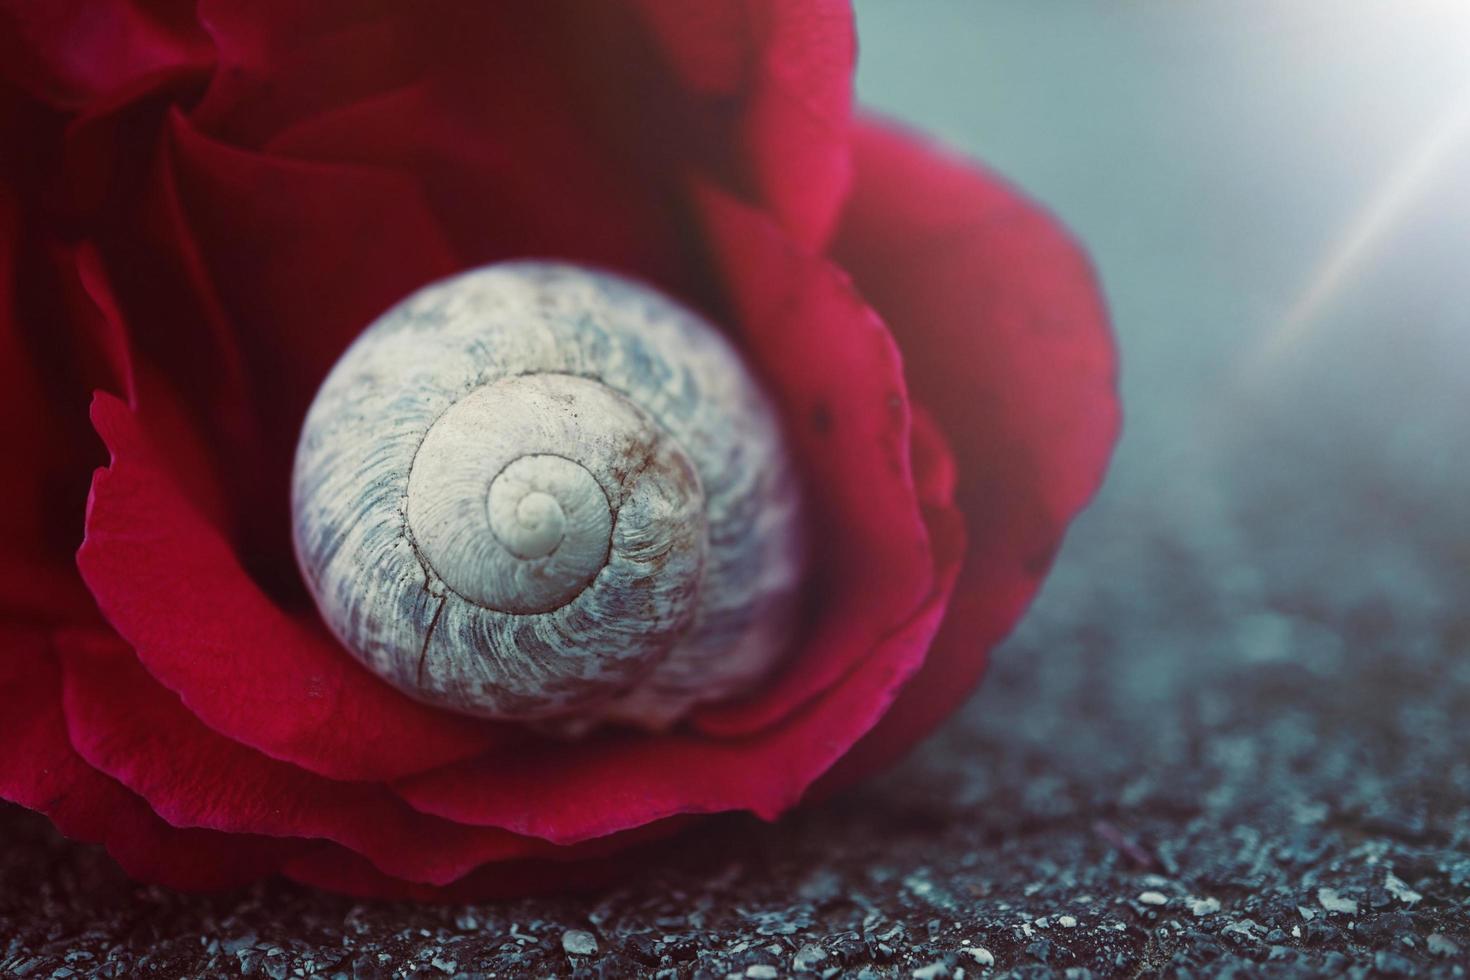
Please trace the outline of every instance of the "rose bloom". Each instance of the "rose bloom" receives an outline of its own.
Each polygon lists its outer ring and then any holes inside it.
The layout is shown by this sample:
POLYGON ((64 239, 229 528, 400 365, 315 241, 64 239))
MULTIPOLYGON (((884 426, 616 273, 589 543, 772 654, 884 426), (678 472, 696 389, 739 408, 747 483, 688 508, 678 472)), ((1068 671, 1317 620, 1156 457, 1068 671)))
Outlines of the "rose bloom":
POLYGON ((1114 350, 1089 262, 1054 220, 998 178, 889 123, 852 113, 853 24, 843 3, 760 0, 531 3, 53 0, 0 6, 0 422, 7 457, 0 496, 0 796, 45 813, 66 836, 102 843, 131 875, 185 889, 227 887, 271 874, 357 894, 457 898, 560 888, 608 879, 631 864, 627 848, 669 835, 699 814, 744 810, 768 819, 893 761, 961 703, 1038 588, 1070 520, 1098 486, 1118 431, 1114 350), (346 344, 382 311, 424 283, 482 263, 528 256, 581 262, 634 276, 701 310, 730 334, 780 408, 807 492, 814 552, 799 639, 774 676, 740 701, 705 705, 663 734, 607 726, 577 741, 428 708, 377 679, 330 637, 293 563, 288 502, 293 447, 311 396, 346 344))

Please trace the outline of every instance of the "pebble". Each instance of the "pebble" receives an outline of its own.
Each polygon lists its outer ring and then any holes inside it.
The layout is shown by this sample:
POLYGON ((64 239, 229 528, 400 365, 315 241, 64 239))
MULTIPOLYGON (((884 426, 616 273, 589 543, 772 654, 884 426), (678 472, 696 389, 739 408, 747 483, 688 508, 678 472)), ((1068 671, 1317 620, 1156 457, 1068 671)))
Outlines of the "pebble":
POLYGON ((1374 955, 1374 969, 1380 974, 1388 976, 1409 976, 1415 972, 1414 965, 1406 958, 1398 954, 1387 952, 1380 952, 1374 955))
POLYGON ((595 956, 598 951, 598 946, 595 936, 589 932, 582 930, 566 930, 562 936, 562 945, 565 952, 571 956, 595 956))
POLYGON ((755 964, 747 967, 745 971, 745 976, 751 980, 776 980, 779 976, 779 972, 776 967, 766 964, 755 964))
POLYGON ((977 965, 984 966, 992 966, 996 963, 994 956, 986 947, 973 945, 960 948, 960 952, 969 956, 974 960, 977 965))
POLYGON ((1143 904, 1151 906, 1162 906, 1167 904, 1168 900, 1167 896, 1160 892, 1151 890, 1143 892, 1138 896, 1138 901, 1143 904))
POLYGON ((1358 914, 1358 905, 1356 900, 1342 897, 1335 889, 1324 887, 1318 889, 1317 895, 1319 903, 1325 911, 1350 914, 1358 914))
POLYGON ((1385 884, 1386 890, 1402 903, 1412 906, 1422 900, 1423 896, 1412 889, 1404 882, 1390 872, 1386 877, 1385 884))
POLYGON ((1219 912, 1221 908, 1221 904, 1218 899, 1211 897, 1200 899, 1193 899, 1190 904, 1190 908, 1193 915, 1197 917, 1219 912))
POLYGON ((814 971, 821 964, 828 959, 828 954, 822 947, 814 944, 808 944, 801 947, 793 958, 792 967, 797 972, 814 971))
POLYGON ((1428 951, 1434 955, 1447 956, 1457 956, 1460 952, 1459 945, 1444 935, 1436 932, 1429 935, 1426 941, 1428 951))

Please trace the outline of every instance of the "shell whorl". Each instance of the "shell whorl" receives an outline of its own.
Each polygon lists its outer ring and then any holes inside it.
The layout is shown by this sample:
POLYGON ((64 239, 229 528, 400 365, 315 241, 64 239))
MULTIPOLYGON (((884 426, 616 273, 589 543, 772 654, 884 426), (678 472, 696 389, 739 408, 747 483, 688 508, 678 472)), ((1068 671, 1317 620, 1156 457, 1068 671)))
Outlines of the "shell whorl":
POLYGON ((293 529, 299 564, 325 621, 349 651, 376 673, 419 700, 457 711, 507 720, 554 720, 568 732, 608 719, 662 728, 700 702, 736 695, 768 672, 788 642, 802 569, 800 499, 776 417, 731 346, 704 320, 647 287, 609 274, 555 263, 515 262, 480 269, 425 287, 390 310, 362 334, 329 374, 306 417, 293 477, 293 529))

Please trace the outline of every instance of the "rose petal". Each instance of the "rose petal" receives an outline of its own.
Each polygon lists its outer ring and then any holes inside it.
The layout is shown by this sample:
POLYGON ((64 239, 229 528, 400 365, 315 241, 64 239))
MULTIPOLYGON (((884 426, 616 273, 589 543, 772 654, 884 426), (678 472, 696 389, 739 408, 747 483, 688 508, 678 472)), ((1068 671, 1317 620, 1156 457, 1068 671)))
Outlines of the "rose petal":
POLYGON ((142 796, 159 816, 172 825, 269 836, 318 838, 332 841, 361 854, 389 875, 437 884, 453 881, 481 864, 547 853, 547 845, 493 829, 465 827, 415 812, 380 784, 332 781, 271 759, 208 730, 170 693, 153 681, 121 640, 108 634, 71 634, 57 641, 62 657, 66 714, 71 741, 87 762, 142 796))
MULTIPOLYGON (((459 265, 415 183, 403 176, 368 168, 305 163, 240 151, 205 137, 177 113, 169 119, 169 134, 181 200, 202 261, 242 351, 269 444, 260 447, 266 458, 249 461, 270 473, 274 482, 259 489, 285 500, 298 426, 320 381, 351 340, 384 310, 424 283, 455 271, 459 265)), ((282 551, 288 550, 285 519, 274 523, 282 551)))
MULTIPOLYGON (((886 331, 830 265, 795 246, 774 223, 723 195, 710 195, 712 232, 724 253, 749 347, 798 425, 792 438, 812 477, 814 517, 825 525, 812 623, 792 669, 766 694, 730 717, 761 724, 737 736, 604 734, 579 744, 540 743, 401 781, 394 786, 414 807, 458 821, 496 826, 566 844, 677 814, 747 809, 769 819, 785 809, 872 724, 923 659, 958 567, 964 534, 956 512, 943 506, 920 510, 910 467, 910 422, 898 360, 886 331)), ((920 449, 929 482, 943 488, 942 444, 928 438, 920 449)))
POLYGON ((180 69, 202 72, 210 66, 213 54, 207 39, 195 24, 191 4, 184 2, 141 4, 124 0, 48 0, 42 3, 8 3, 0 8, 0 72, 33 97, 69 109, 78 108, 149 75, 163 77, 180 69))
POLYGON ((412 42, 404 26, 412 27, 412 20, 436 20, 418 7, 394 11, 393 5, 355 0, 317 0, 306 5, 289 0, 200 0, 196 15, 217 51, 219 65, 201 102, 192 113, 194 123, 217 138, 240 147, 258 148, 269 136, 290 123, 324 109, 360 101, 418 78, 431 67, 431 52, 412 42))
POLYGON ((69 745, 61 704, 61 684, 47 633, 0 625, 0 703, 6 706, 0 717, 0 797, 44 813, 70 838, 102 843, 131 876, 186 890, 211 890, 237 886, 265 875, 302 849, 296 842, 276 841, 253 836, 171 828, 158 819, 139 798, 87 765, 69 745))
POLYGON ((733 145, 744 158, 756 199, 765 202, 793 237, 808 247, 820 247, 831 234, 852 174, 847 143, 856 44, 850 7, 844 2, 789 3, 782 0, 716 0, 694 4, 673 0, 639 0, 639 9, 682 82, 706 102, 698 112, 708 117, 730 112, 729 104, 736 103, 733 145))
POLYGON ((522 99, 496 98, 493 77, 483 72, 466 79, 433 76, 411 85, 310 117, 280 132, 267 143, 266 152, 306 160, 370 165, 413 176, 462 262, 467 266, 529 256, 550 256, 615 269, 671 288, 689 278, 688 258, 667 193, 634 173, 616 151, 562 105, 568 97, 554 94, 564 83, 551 64, 517 44, 506 58, 493 58, 498 71, 514 77, 522 99), (524 97, 546 87, 553 93, 524 97))
MULTIPOLYGON (((205 0, 199 12, 219 50, 221 66, 194 117, 201 128, 236 145, 260 147, 295 124, 367 101, 419 80, 463 98, 459 129, 525 152, 524 160, 565 172, 582 164, 542 153, 547 132, 581 130, 573 137, 606 174, 618 173, 634 161, 654 191, 697 166, 732 182, 732 189, 769 205, 793 234, 811 246, 826 240, 838 213, 850 171, 846 144, 855 43, 850 9, 836 0, 796 4, 766 0, 720 0, 699 4, 641 0, 635 17, 618 4, 439 5, 381 9, 350 2, 300 4, 205 0), (622 147, 623 163, 610 160, 607 150, 622 147)), ((555 197, 538 192, 530 201, 557 209, 555 197)), ((605 198, 592 213, 617 205, 605 198)), ((508 167, 503 149, 497 171, 508 167)))
POLYGON ((642 154, 629 152, 627 135, 611 127, 596 103, 609 99, 646 119, 664 119, 683 94, 667 80, 636 90, 626 75, 641 73, 647 62, 621 23, 632 18, 617 5, 438 5, 431 10, 389 7, 364 18, 360 4, 266 5, 216 0, 202 10, 228 64, 191 118, 200 131, 222 141, 304 161, 366 165, 398 174, 419 187, 464 265, 531 256, 551 256, 616 268, 670 287, 691 279, 676 203, 664 173, 681 168, 687 140, 669 128, 661 128, 652 170, 642 154))
POLYGON ((491 825, 565 844, 600 836, 671 816, 743 809, 770 820, 796 803, 813 780, 833 764, 861 734, 873 726, 921 660, 940 622, 958 564, 956 554, 946 569, 932 598, 908 621, 879 643, 857 667, 826 693, 769 730, 743 739, 712 739, 679 733, 655 737, 626 734, 589 739, 570 754, 564 745, 538 744, 512 754, 491 755, 399 782, 394 788, 416 808, 462 822, 491 825))
MULTIPOLYGON (((195 427, 211 449, 210 471, 225 468, 220 464, 257 457, 262 442, 244 349, 208 272, 180 192, 175 154, 167 137, 169 113, 165 108, 154 118, 120 118, 108 113, 87 113, 74 120, 67 133, 67 156, 90 162, 110 152, 119 162, 105 169, 119 184, 112 194, 102 193, 90 238, 97 257, 85 279, 93 303, 134 364, 148 365, 166 381, 170 396, 183 398, 195 427), (137 171, 130 178, 118 177, 118 170, 137 171)), ((138 405, 136 378, 126 392, 130 404, 138 405)), ((236 462, 235 471, 258 472, 258 464, 247 469, 236 462)))
POLYGON ((835 243, 836 255, 889 324, 903 352, 910 384, 943 428, 958 464, 958 500, 969 525, 971 544, 954 602, 929 659, 883 722, 827 777, 826 787, 837 786, 896 757, 962 702, 982 672, 988 650, 1010 630, 1039 587, 1070 521, 1099 486, 1119 431, 1115 352, 1097 282, 1084 253, 1054 219, 994 175, 884 124, 867 122, 856 131, 857 184, 835 243))
POLYGON ((513 862, 537 868, 558 862, 595 860, 626 847, 670 836, 685 825, 676 820, 638 829, 616 838, 565 848, 495 829, 459 825, 415 811, 379 783, 334 781, 268 758, 208 730, 140 667, 122 640, 104 631, 71 631, 57 639, 63 670, 64 708, 71 742, 87 762, 141 796, 168 824, 274 837, 303 837, 330 841, 367 860, 382 874, 410 882, 447 885, 483 866, 513 862))
MULTIPOLYGON (((100 400, 93 413, 114 454, 114 468, 97 475, 80 564, 99 603, 137 648, 145 664, 211 726, 266 753, 327 775, 348 778, 383 777, 437 765, 490 744, 489 728, 420 707, 369 675, 328 637, 298 590, 284 515, 270 523, 261 516, 284 511, 286 464, 256 457, 237 460, 226 476, 254 469, 265 483, 281 486, 272 507, 239 485, 221 484, 214 457, 204 451, 167 385, 156 379, 140 391, 137 412, 111 400, 100 400), (294 589, 300 620, 294 619, 263 592, 252 572, 284 565, 294 589), (245 528, 264 523, 269 528, 244 538, 251 546, 242 554, 234 547, 229 511, 246 510, 245 528)), ((217 202, 242 181, 273 185, 276 199, 297 201, 292 217, 271 208, 254 208, 255 240, 297 237, 271 254, 299 265, 294 249, 315 242, 329 255, 374 253, 339 240, 343 228, 289 234, 284 224, 333 206, 371 212, 401 227, 419 254, 388 269, 341 260, 316 264, 319 286, 337 296, 307 301, 281 315, 273 326, 259 325, 256 336, 285 328, 304 334, 297 348, 320 349, 316 327, 338 331, 328 345, 340 346, 369 315, 355 306, 363 278, 396 293, 408 287, 394 276, 428 276, 444 254, 434 244, 432 222, 373 197, 414 200, 397 178, 287 163, 279 165, 215 146, 194 135, 175 118, 182 167, 191 166, 190 181, 217 181, 210 189, 217 202), (303 199, 315 194, 328 203, 306 204, 303 199), (298 316, 315 312, 321 320, 302 322, 298 316)), ((270 256, 240 257, 226 248, 223 255, 262 272, 256 289, 285 307, 309 286, 280 271, 270 256)), ((99 311, 120 323, 123 314, 98 277, 91 286, 99 311)), ((313 387, 282 366, 280 381, 308 394, 313 387)), ((208 303, 212 282, 204 279, 204 309, 219 315, 224 305, 208 303)), ((286 459, 295 440, 293 423, 279 454, 286 459)), ((232 312, 259 309, 240 298, 231 303, 232 312)), ((232 289, 244 291, 238 272, 226 279, 232 289)), ((193 254, 186 240, 179 251, 187 265, 193 254)), ((180 338, 192 335, 188 325, 175 323, 180 338)), ((394 263, 394 249, 376 249, 394 263)))
POLYGON ((47 518, 55 512, 48 502, 73 462, 53 404, 48 398, 32 352, 35 336, 29 331, 23 333, 17 291, 19 276, 20 219, 17 207, 0 188, 0 328, 0 443, 25 464, 9 467, 0 482, 0 616, 6 620, 53 619, 76 607, 74 589, 64 560, 59 561, 54 538, 62 531, 57 520, 47 518))
MULTIPOLYGON (((817 545, 812 558, 815 613, 808 635, 799 643, 788 668, 747 701, 698 711, 693 721, 702 731, 722 736, 746 734, 766 727, 830 686, 873 650, 882 637, 909 616, 933 589, 935 562, 910 460, 911 418, 900 355, 887 329, 836 268, 801 249, 767 219, 716 192, 705 199, 711 238, 734 302, 745 349, 784 409, 793 451, 807 479, 808 508, 817 545)), ((926 459, 945 455, 942 441, 926 459)), ((940 498, 929 503, 942 508, 950 502, 940 498)))
POLYGON ((297 619, 283 612, 245 572, 230 542, 182 488, 175 472, 199 470, 182 445, 159 446, 154 439, 169 427, 143 423, 136 412, 113 397, 101 393, 93 404, 93 422, 113 456, 111 466, 96 473, 78 564, 103 613, 134 648, 143 664, 211 729, 271 756, 336 779, 382 779, 405 774, 477 752, 498 741, 490 727, 418 705, 373 676, 349 657, 310 612, 297 619))
POLYGON ((101 325, 84 318, 88 307, 71 251, 24 229, 20 207, 0 187, 0 440, 21 464, 8 467, 0 481, 0 621, 62 624, 96 618, 94 604, 78 577, 70 557, 80 536, 76 518, 84 505, 90 472, 102 456, 84 414, 92 386, 127 372, 115 358, 118 352, 92 349, 92 340, 105 348, 109 338, 96 332, 101 325))

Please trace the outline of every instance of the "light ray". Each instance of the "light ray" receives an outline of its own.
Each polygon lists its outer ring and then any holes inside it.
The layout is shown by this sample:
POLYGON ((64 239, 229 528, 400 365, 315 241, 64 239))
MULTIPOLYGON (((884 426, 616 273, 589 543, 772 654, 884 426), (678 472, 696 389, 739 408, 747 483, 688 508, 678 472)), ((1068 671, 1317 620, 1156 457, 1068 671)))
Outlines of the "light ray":
MULTIPOLYGON (((1381 187, 1354 216, 1340 241, 1325 255, 1277 327, 1267 337, 1260 351, 1261 360, 1275 360, 1296 348, 1308 337, 1326 307, 1353 277, 1415 203, 1432 186, 1463 141, 1470 137, 1470 88, 1466 89, 1433 124, 1423 139, 1404 156, 1381 187)), ((1462 175, 1470 180, 1470 171, 1462 175)))

